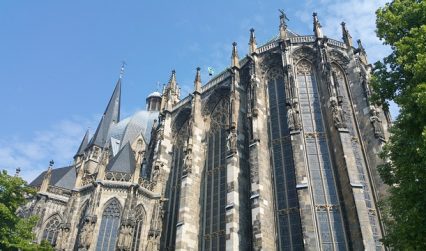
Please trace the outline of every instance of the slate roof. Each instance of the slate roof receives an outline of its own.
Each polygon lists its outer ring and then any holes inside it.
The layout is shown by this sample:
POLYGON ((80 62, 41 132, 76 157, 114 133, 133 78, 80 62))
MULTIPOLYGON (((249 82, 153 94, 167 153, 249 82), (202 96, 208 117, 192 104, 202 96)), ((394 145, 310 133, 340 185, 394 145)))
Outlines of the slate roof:
POLYGON ((103 147, 107 141, 109 132, 112 125, 119 122, 120 118, 120 114, 121 82, 120 78, 117 83, 113 93, 109 101, 106 109, 103 115, 95 133, 89 145, 95 145, 103 147))
POLYGON ((80 145, 76 154, 74 155, 76 156, 80 156, 84 154, 84 151, 88 145, 89 141, 89 130, 87 130, 85 135, 80 145))
MULTIPOLYGON (((75 166, 68 166, 66 167, 52 169, 51 177, 49 185, 50 185, 71 190, 74 187, 76 179, 76 173, 74 167, 75 166)), ((37 187, 41 185, 43 181, 46 171, 44 171, 35 179, 28 185, 32 186, 37 187)))
POLYGON ((130 143, 127 143, 117 154, 109 163, 106 168, 106 171, 113 172, 119 172, 124 173, 133 174, 134 171, 136 167, 136 162, 135 157, 131 148, 130 143))

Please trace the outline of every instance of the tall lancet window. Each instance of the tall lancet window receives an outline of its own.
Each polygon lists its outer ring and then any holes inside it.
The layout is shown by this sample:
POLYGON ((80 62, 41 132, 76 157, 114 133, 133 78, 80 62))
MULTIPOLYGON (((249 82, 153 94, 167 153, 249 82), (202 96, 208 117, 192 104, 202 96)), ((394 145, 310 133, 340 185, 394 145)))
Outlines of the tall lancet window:
POLYGON ((306 156, 310 178, 311 190, 315 207, 316 223, 319 236, 320 244, 323 250, 347 250, 346 238, 343 226, 343 221, 341 209, 338 197, 335 179, 324 128, 316 78, 312 64, 305 60, 301 60, 297 66, 297 86, 299 97, 301 119, 302 117, 303 133, 305 142, 306 156))
POLYGON ((133 235, 132 247, 131 250, 133 251, 137 251, 139 250, 141 234, 143 225, 145 218, 145 211, 142 205, 138 205, 135 210, 135 216, 136 224, 134 228, 133 235))
MULTIPOLYGON (((180 193, 181 183, 183 164, 185 156, 185 151, 184 147, 187 141, 188 137, 188 130, 189 120, 188 118, 182 123, 181 121, 180 125, 175 124, 174 127, 173 133, 174 137, 172 167, 170 172, 170 176, 169 180, 170 184, 166 191, 166 196, 169 200, 167 203, 167 220, 164 238, 165 238, 165 243, 166 250, 175 250, 176 226, 178 219, 179 208, 180 200, 180 193)), ((179 123, 180 122, 179 117, 178 120, 174 123, 179 123)))
POLYGON ((278 228, 279 250, 303 250, 303 242, 298 200, 296 188, 296 180, 293 159, 293 154, 287 115, 285 88, 283 72, 279 68, 274 68, 268 72, 267 79, 270 117, 268 123, 270 138, 270 149, 272 160, 272 166, 274 174, 274 196, 275 194, 278 228))
POLYGON ((58 215, 54 215, 48 219, 44 229, 42 239, 47 241, 53 246, 55 246, 59 231, 60 223, 61 225, 61 220, 59 216, 58 215))
POLYGON ((119 202, 116 198, 112 198, 106 205, 104 211, 102 215, 102 220, 100 225, 98 238, 96 250, 101 251, 111 251, 116 250, 116 243, 118 235, 119 230, 119 226, 121 214, 121 206, 119 202))
POLYGON ((210 129, 207 133, 207 153, 204 172, 203 183, 203 206, 202 211, 203 217, 202 240, 202 250, 225 250, 226 238, 226 224, 225 217, 226 195, 226 155, 227 149, 226 144, 229 110, 229 97, 223 97, 217 104, 213 110, 210 117, 211 120, 210 129))
POLYGON ((337 90, 338 95, 342 97, 342 107, 345 112, 345 121, 350 134, 351 134, 353 140, 349 143, 353 146, 352 147, 354 153, 356 166, 358 171, 359 179, 360 182, 363 186, 363 194, 366 205, 369 211, 369 220, 374 239, 375 239, 377 250, 382 250, 382 244, 380 241, 381 236, 380 235, 377 217, 374 204, 373 197, 368 179, 366 167, 360 144, 358 143, 360 140, 358 134, 356 130, 356 125, 353 114, 352 105, 350 104, 351 100, 346 79, 346 75, 340 66, 334 63, 332 65, 332 72, 333 80, 337 90))

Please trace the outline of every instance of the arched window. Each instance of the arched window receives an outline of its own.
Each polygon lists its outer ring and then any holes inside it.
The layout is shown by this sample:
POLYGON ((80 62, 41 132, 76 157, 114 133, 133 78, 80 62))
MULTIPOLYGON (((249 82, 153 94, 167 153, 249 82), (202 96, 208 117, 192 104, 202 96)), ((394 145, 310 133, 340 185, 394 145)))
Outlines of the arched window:
POLYGON ((226 240, 226 221, 225 217, 226 195, 226 168, 227 134, 226 130, 229 124, 228 120, 229 112, 229 97, 223 97, 217 104, 210 116, 211 120, 210 129, 207 133, 207 153, 205 165, 205 171, 203 179, 203 207, 202 212, 203 216, 202 239, 202 250, 225 250, 226 240))
POLYGON ((346 250, 347 248, 344 228, 343 227, 343 218, 339 201, 333 167, 330 156, 328 144, 325 134, 326 132, 322 115, 319 95, 315 72, 312 64, 306 60, 301 60, 297 65, 297 86, 299 98, 301 118, 305 144, 307 164, 310 176, 310 183, 312 187, 312 191, 317 225, 320 238, 321 246, 323 250, 346 250))
POLYGON ((145 213, 144 209, 142 205, 138 205, 135 210, 135 216, 136 224, 134 228, 133 235, 132 247, 131 249, 132 251, 136 251, 139 250, 140 240, 142 229, 145 218, 145 213))
POLYGON ((279 250, 299 250, 303 249, 303 240, 299 209, 298 197, 295 184, 296 182, 295 171, 293 159, 293 152, 287 115, 285 87, 283 71, 278 68, 273 68, 268 72, 267 79, 269 106, 269 120, 270 148, 273 172, 274 172, 274 193, 276 202, 275 204, 277 213, 279 250))
POLYGON ((99 233, 97 242, 97 246, 96 250, 101 251, 112 251, 116 249, 116 243, 118 235, 119 230, 119 226, 121 214, 121 205, 117 199, 113 198, 107 203, 102 215, 102 219, 101 224, 99 229, 99 233))
POLYGON ((48 219, 43 232, 43 236, 42 238, 43 240, 47 240, 52 246, 55 246, 58 235, 60 229, 59 229, 61 222, 60 216, 56 215, 54 216, 53 216, 48 219))

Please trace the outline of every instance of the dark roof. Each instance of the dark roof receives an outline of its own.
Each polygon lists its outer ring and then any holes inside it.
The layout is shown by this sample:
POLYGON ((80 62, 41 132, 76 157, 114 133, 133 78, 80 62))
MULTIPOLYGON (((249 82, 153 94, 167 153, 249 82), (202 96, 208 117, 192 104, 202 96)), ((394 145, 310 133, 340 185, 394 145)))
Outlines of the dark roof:
MULTIPOLYGON (((49 186, 50 185, 67 189, 71 190, 74 187, 76 179, 76 173, 74 167, 75 166, 69 166, 65 167, 53 169, 52 170, 49 186)), ((35 179, 28 185, 32 186, 37 187, 41 185, 43 181, 46 171, 44 171, 35 179)))
POLYGON ((120 116, 120 108, 121 86, 121 79, 119 79, 117 83, 113 93, 109 101, 105 111, 94 135, 90 142, 90 145, 95 145, 103 147, 107 141, 108 134, 112 124, 119 122, 120 116))
POLYGON ((127 143, 117 154, 109 163, 106 168, 107 171, 114 172, 119 172, 124 173, 133 174, 134 171, 136 166, 136 162, 134 154, 131 148, 130 143, 127 143))
POLYGON ((89 138, 89 130, 87 130, 83 139, 80 145, 76 154, 74 155, 76 156, 80 156, 84 154, 84 150, 85 150, 88 144, 89 138))

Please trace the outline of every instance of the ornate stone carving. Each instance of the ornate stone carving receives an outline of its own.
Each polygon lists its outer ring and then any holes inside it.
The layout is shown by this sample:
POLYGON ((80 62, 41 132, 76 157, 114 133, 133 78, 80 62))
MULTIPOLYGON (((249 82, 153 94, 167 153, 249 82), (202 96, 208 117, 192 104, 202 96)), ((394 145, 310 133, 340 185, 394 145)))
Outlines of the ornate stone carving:
POLYGON ((192 151, 188 149, 184 159, 183 164, 183 175, 184 175, 188 174, 192 172, 192 151))
POLYGON ((331 109, 333 118, 333 120, 335 127, 339 129, 346 128, 346 126, 347 126, 345 121, 344 112, 341 107, 341 106, 338 105, 337 100, 335 97, 331 97, 330 100, 331 109))
POLYGON ((94 223, 90 222, 87 217, 81 231, 80 236, 79 250, 84 251, 84 250, 88 250, 91 244, 92 240, 93 233, 94 223))
POLYGON ((370 106, 370 121, 373 127, 375 137, 383 141, 385 140, 383 132, 382 122, 379 118, 379 113, 377 109, 373 106, 370 106))
POLYGON ((127 224, 126 225, 122 225, 120 230, 117 247, 118 247, 118 250, 121 250, 126 251, 131 249, 132 239, 132 234, 133 228, 131 225, 127 224))
POLYGON ((237 151, 237 136, 236 129, 234 128, 232 129, 231 129, 228 135, 227 140, 227 149, 229 153, 236 153, 237 151))
POLYGON ((293 102, 293 104, 292 106, 288 106, 287 115, 287 120, 288 126, 290 131, 295 131, 300 130, 300 125, 299 112, 297 108, 297 102, 293 102))

